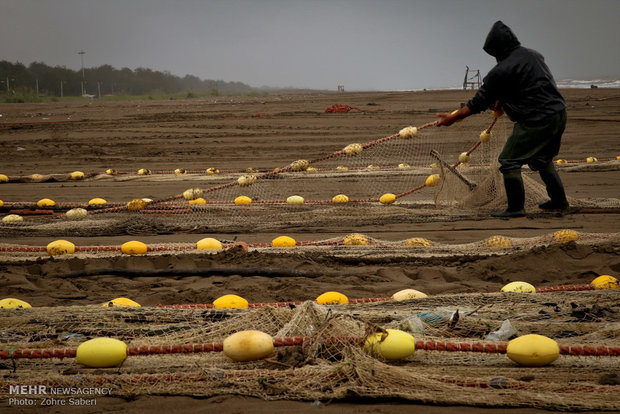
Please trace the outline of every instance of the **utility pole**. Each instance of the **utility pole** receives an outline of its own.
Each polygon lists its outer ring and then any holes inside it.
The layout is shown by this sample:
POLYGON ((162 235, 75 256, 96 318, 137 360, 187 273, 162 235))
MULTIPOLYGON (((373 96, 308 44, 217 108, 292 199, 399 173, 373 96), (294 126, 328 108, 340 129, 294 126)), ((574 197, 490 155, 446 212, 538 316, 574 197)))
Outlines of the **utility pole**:
POLYGON ((81 89, 82 95, 82 97, 85 93, 85 84, 84 65, 84 59, 83 57, 86 52, 83 50, 81 50, 77 53, 80 55, 81 61, 82 81, 81 89))
POLYGON ((36 89, 35 87, 36 93, 36 98, 40 97, 39 96, 39 86, 38 79, 36 79, 36 89))

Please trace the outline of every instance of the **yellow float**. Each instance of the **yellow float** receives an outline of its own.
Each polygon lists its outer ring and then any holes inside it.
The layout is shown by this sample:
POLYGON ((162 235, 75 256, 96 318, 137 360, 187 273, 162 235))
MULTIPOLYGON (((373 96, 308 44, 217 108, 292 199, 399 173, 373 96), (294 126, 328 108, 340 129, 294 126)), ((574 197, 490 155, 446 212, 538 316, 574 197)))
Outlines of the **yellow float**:
POLYGON ((140 307, 142 306, 138 303, 128 298, 124 297, 120 297, 111 300, 102 304, 103 307, 140 307))
POLYGON ((566 243, 578 240, 579 236, 577 232, 573 230, 558 230, 560 231, 556 231, 553 235, 553 239, 557 242, 564 243, 566 243))
POLYGON ((437 185, 440 181, 441 179, 439 174, 431 174, 433 175, 429 175, 425 181, 425 186, 429 187, 433 187, 437 185))
POLYGON ((37 206, 42 208, 47 207, 51 207, 55 206, 56 203, 52 200, 48 198, 43 198, 45 199, 42 199, 37 202, 37 206))
POLYGON ((349 201, 349 197, 343 194, 338 194, 332 198, 332 203, 348 203, 349 201))
POLYGON ((493 249, 498 248, 507 248, 511 247, 511 245, 510 241, 507 237, 496 235, 497 236, 492 236, 485 240, 485 242, 486 246, 493 249))
POLYGON ((247 300, 237 295, 232 294, 228 294, 220 297, 213 301, 213 305, 215 309, 241 309, 248 308, 249 304, 247 300))
POLYGON ((237 181, 239 186, 249 186, 255 183, 257 179, 258 178, 254 175, 249 174, 251 175, 244 175, 240 177, 239 177, 237 181))
POLYGON ((417 135, 418 131, 416 127, 410 126, 400 129, 399 134, 400 138, 404 139, 408 139, 413 137, 417 135))
POLYGON ((290 167, 291 171, 297 171, 295 172, 301 171, 305 171, 307 170, 309 166, 309 162, 306 160, 303 159, 295 161, 294 162, 290 164, 290 167))
POLYGON ((362 144, 358 143, 353 143, 348 145, 343 149, 344 153, 348 156, 353 156, 358 154, 362 152, 363 148, 362 144))
POLYGON ((252 202, 251 198, 250 198, 246 196, 240 196, 236 198, 235 197, 234 204, 237 205, 250 205, 252 202))
POLYGON ((316 298, 317 304, 321 305, 342 304, 349 304, 348 297, 341 293, 333 291, 329 291, 322 294, 316 298))
POLYGON ((75 171, 71 173, 70 176, 72 180, 83 180, 85 177, 84 173, 80 171, 75 171))
POLYGON ((536 293, 536 288, 529 283, 520 281, 516 281, 507 284, 501 288, 500 292, 528 293, 536 293))
POLYGON ((296 242, 293 238, 286 236, 280 236, 272 240, 272 246, 275 247, 283 247, 287 248, 294 247, 296 246, 296 242))
POLYGON ((365 351, 371 355, 380 357, 387 360, 400 360, 408 357, 414 353, 415 349, 415 340, 413 336, 403 331, 392 329, 386 329, 386 331, 373 334, 366 338, 364 345, 365 351))
POLYGON ((608 275, 601 275, 594 279, 591 283, 596 289, 618 289, 619 285, 618 281, 615 277, 608 275))
POLYGON ((367 237, 361 234, 355 233, 345 236, 343 240, 344 245, 351 246, 359 246, 364 245, 362 246, 368 245, 368 241, 367 237))
POLYGON ((29 303, 19 299, 13 298, 7 298, 0 300, 0 309, 6 309, 27 308, 31 308, 31 305, 29 303))
POLYGON ((296 205, 304 204, 305 200, 303 197, 296 195, 291 195, 293 196, 289 196, 286 200, 287 204, 296 205))
POLYGON ((507 346, 506 353, 509 358, 520 365, 532 367, 549 365, 559 357, 560 350, 557 342, 545 336, 534 334, 529 334, 521 336, 510 341, 507 346))
POLYGON ((147 245, 145 243, 138 241, 129 241, 121 245, 121 250, 124 254, 133 255, 139 255, 147 253, 148 249, 147 245))
POLYGON ((91 205, 96 205, 107 204, 107 202, 105 199, 101 198, 94 198, 90 200, 89 200, 88 204, 91 205))
POLYGON ((189 200, 193 200, 203 196, 203 190, 199 188, 191 188, 184 191, 183 194, 184 199, 189 200))
POLYGON ((206 205, 206 203, 207 203, 205 199, 201 197, 199 197, 197 198, 192 200, 188 200, 188 204, 193 205, 206 205))
POLYGON ((419 299, 427 297, 425 293, 418 291, 414 289, 404 289, 393 294, 392 297, 393 300, 398 301, 414 299, 419 299))
POLYGON ((482 143, 486 143, 490 141, 492 138, 492 132, 491 132, 487 130, 483 130, 480 135, 479 138, 482 143))
POLYGON ((222 243, 219 241, 213 238, 204 238, 200 240, 199 240, 196 245, 198 250, 215 250, 222 249, 223 247, 222 243))
POLYGON ((51 242, 47 245, 46 249, 49 255, 52 256, 71 254, 75 253, 75 245, 69 241, 63 240, 58 240, 51 242))
POLYGON ((11 224, 13 224, 23 222, 23 220, 24 220, 22 216, 15 214, 10 214, 2 218, 2 223, 11 224))
POLYGON ((248 330, 238 332, 227 337, 223 342, 223 350, 224 354, 234 361, 242 362, 243 361, 251 361, 263 359, 272 354, 274 350, 273 339, 271 336, 263 332, 255 330, 248 330))
POLYGON ((458 158, 458 161, 463 164, 469 163, 471 159, 470 155, 466 152, 464 152, 460 154, 458 158))
POLYGON ((100 368, 118 367, 127 357, 127 345, 123 342, 113 338, 102 337, 92 339, 81 344, 77 347, 76 358, 77 362, 87 367, 100 368))
POLYGON ((406 240, 405 244, 406 246, 419 247, 427 247, 432 246, 431 242, 423 238, 412 238, 407 240, 406 240))
POLYGON ((86 209, 80 208, 74 208, 69 210, 65 213, 65 214, 68 219, 73 220, 79 220, 84 218, 88 215, 88 211, 86 209))
POLYGON ((386 193, 381 196, 379 200, 381 202, 379 203, 385 204, 385 205, 394 203, 396 200, 396 195, 395 195, 391 193, 386 193))
POLYGON ((142 199, 135 199, 127 203, 127 206, 128 210, 133 211, 138 211, 143 209, 146 207, 148 202, 142 199))

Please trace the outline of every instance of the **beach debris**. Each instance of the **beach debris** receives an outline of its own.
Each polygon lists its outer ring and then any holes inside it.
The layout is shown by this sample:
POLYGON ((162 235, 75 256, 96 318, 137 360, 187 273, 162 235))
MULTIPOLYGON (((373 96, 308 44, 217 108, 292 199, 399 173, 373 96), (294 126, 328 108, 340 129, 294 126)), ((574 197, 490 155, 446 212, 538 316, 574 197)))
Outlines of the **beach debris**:
POLYGON ((498 330, 491 332, 485 336, 485 340, 502 341, 507 340, 517 334, 516 330, 511 324, 510 320, 504 320, 501 326, 498 330))

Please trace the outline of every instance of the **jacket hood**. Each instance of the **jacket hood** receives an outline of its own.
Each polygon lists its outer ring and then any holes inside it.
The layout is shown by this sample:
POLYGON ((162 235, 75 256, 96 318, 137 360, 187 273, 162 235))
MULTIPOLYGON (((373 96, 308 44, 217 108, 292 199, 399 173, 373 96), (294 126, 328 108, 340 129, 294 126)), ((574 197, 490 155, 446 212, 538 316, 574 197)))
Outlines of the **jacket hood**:
POLYGON ((505 25, 502 21, 496 21, 493 25, 488 34, 483 47, 483 50, 497 59, 497 61, 503 60, 511 51, 520 46, 520 43, 516 36, 509 27, 505 25))

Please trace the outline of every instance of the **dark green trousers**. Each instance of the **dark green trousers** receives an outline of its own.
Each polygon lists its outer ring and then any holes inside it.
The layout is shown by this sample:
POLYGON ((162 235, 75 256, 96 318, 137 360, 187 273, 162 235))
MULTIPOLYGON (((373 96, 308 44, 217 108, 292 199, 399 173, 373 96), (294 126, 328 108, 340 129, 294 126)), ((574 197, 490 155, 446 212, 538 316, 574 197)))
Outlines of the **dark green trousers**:
POLYGON ((552 163, 553 158, 559 153, 561 138, 565 128, 567 116, 566 110, 563 110, 548 118, 545 122, 538 125, 528 125, 521 123, 515 124, 514 128, 498 158, 500 165, 500 171, 504 174, 521 169, 522 165, 527 164, 533 171, 537 171, 548 168, 552 163))

